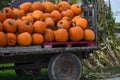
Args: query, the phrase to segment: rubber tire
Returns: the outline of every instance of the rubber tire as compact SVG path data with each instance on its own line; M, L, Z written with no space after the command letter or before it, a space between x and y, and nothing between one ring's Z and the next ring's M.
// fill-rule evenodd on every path
M28 69L33 72L31 72L31 73L27 71L24 69L15 69L16 74L19 75L29 75L27 76L34 75L40 75L40 70L42 69ZM27 63L15 63L15 66L21 66L19 65L29 64Z
M48 65L48 73L50 80L79 80L81 76L82 71L82 67L79 59L76 55L72 54L62 53L64 54L60 54L58 55L53 57L50 61Z

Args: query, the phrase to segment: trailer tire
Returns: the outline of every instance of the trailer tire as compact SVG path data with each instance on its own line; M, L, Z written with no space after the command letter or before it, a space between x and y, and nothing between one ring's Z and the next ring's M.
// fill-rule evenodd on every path
M76 55L72 54L62 53L64 54L60 54L56 56L51 59L48 65L48 73L50 80L79 80L81 76L82 71L82 67L80 63L80 61L78 57Z

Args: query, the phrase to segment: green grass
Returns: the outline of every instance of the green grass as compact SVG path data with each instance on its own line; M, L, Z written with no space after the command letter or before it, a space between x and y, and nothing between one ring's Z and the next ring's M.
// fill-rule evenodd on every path
M40 75L34 76L36 75L28 76L22 76L24 75L20 76L17 76L14 69L10 69L12 70L0 70L0 80L49 80L48 75L48 70L46 69L42 69L40 73ZM0 64L0 67L13 66L15 65L13 64Z
M14 70L8 70L0 71L0 80L49 80L48 76L47 72L48 74L48 70L46 69L42 69L40 75L34 76L36 75L28 76L17 76Z

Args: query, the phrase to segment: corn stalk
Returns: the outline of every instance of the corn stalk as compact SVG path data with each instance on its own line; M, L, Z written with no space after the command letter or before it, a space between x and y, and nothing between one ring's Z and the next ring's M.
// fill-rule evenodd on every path
M111 8L110 0L109 0L109 4L108 5L110 6L107 6L104 1L105 0L83 0L85 4L86 2L86 4L89 3L93 3L97 2L98 8L98 14L97 12L98 16L98 23L97 25L99 29L102 28L103 28L103 30L98 32L99 40L99 44L102 44L101 49L101 51L97 51L94 53L98 55L97 56L100 56L101 54L104 55L101 59L105 61L108 65L115 66L113 65L118 65L120 64L119 62L120 56L120 52L119 54L120 50L116 47L118 47L117 43L115 42L117 42L115 38L115 36L113 30L115 25L115 21L112 13ZM101 52L102 50L102 54ZM93 55L95 56L97 55ZM101 61L100 59L99 61Z

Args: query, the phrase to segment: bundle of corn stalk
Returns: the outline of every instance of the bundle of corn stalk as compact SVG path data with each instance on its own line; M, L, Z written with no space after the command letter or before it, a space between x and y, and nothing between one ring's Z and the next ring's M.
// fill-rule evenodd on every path
M105 4L104 0L83 0L85 4L86 3L97 3L98 7L98 25L97 23L98 29L102 29L103 27L103 30L100 30L98 33L99 41L99 45L100 43L101 48L100 50L93 52L95 53L89 56L91 57L87 60L84 60L84 63L87 63L84 65L88 64L87 65L86 67L92 68L93 69L97 67L93 64L96 60L97 64L97 66L98 66L102 68L108 66L117 66L115 65L119 66L120 64L120 49L119 45L118 45L113 31L115 24L115 20L112 13L111 8L110 0L108 0L108 4ZM93 63L89 62L91 61L94 62ZM91 59L92 57L92 60ZM90 67L91 66L93 67Z

